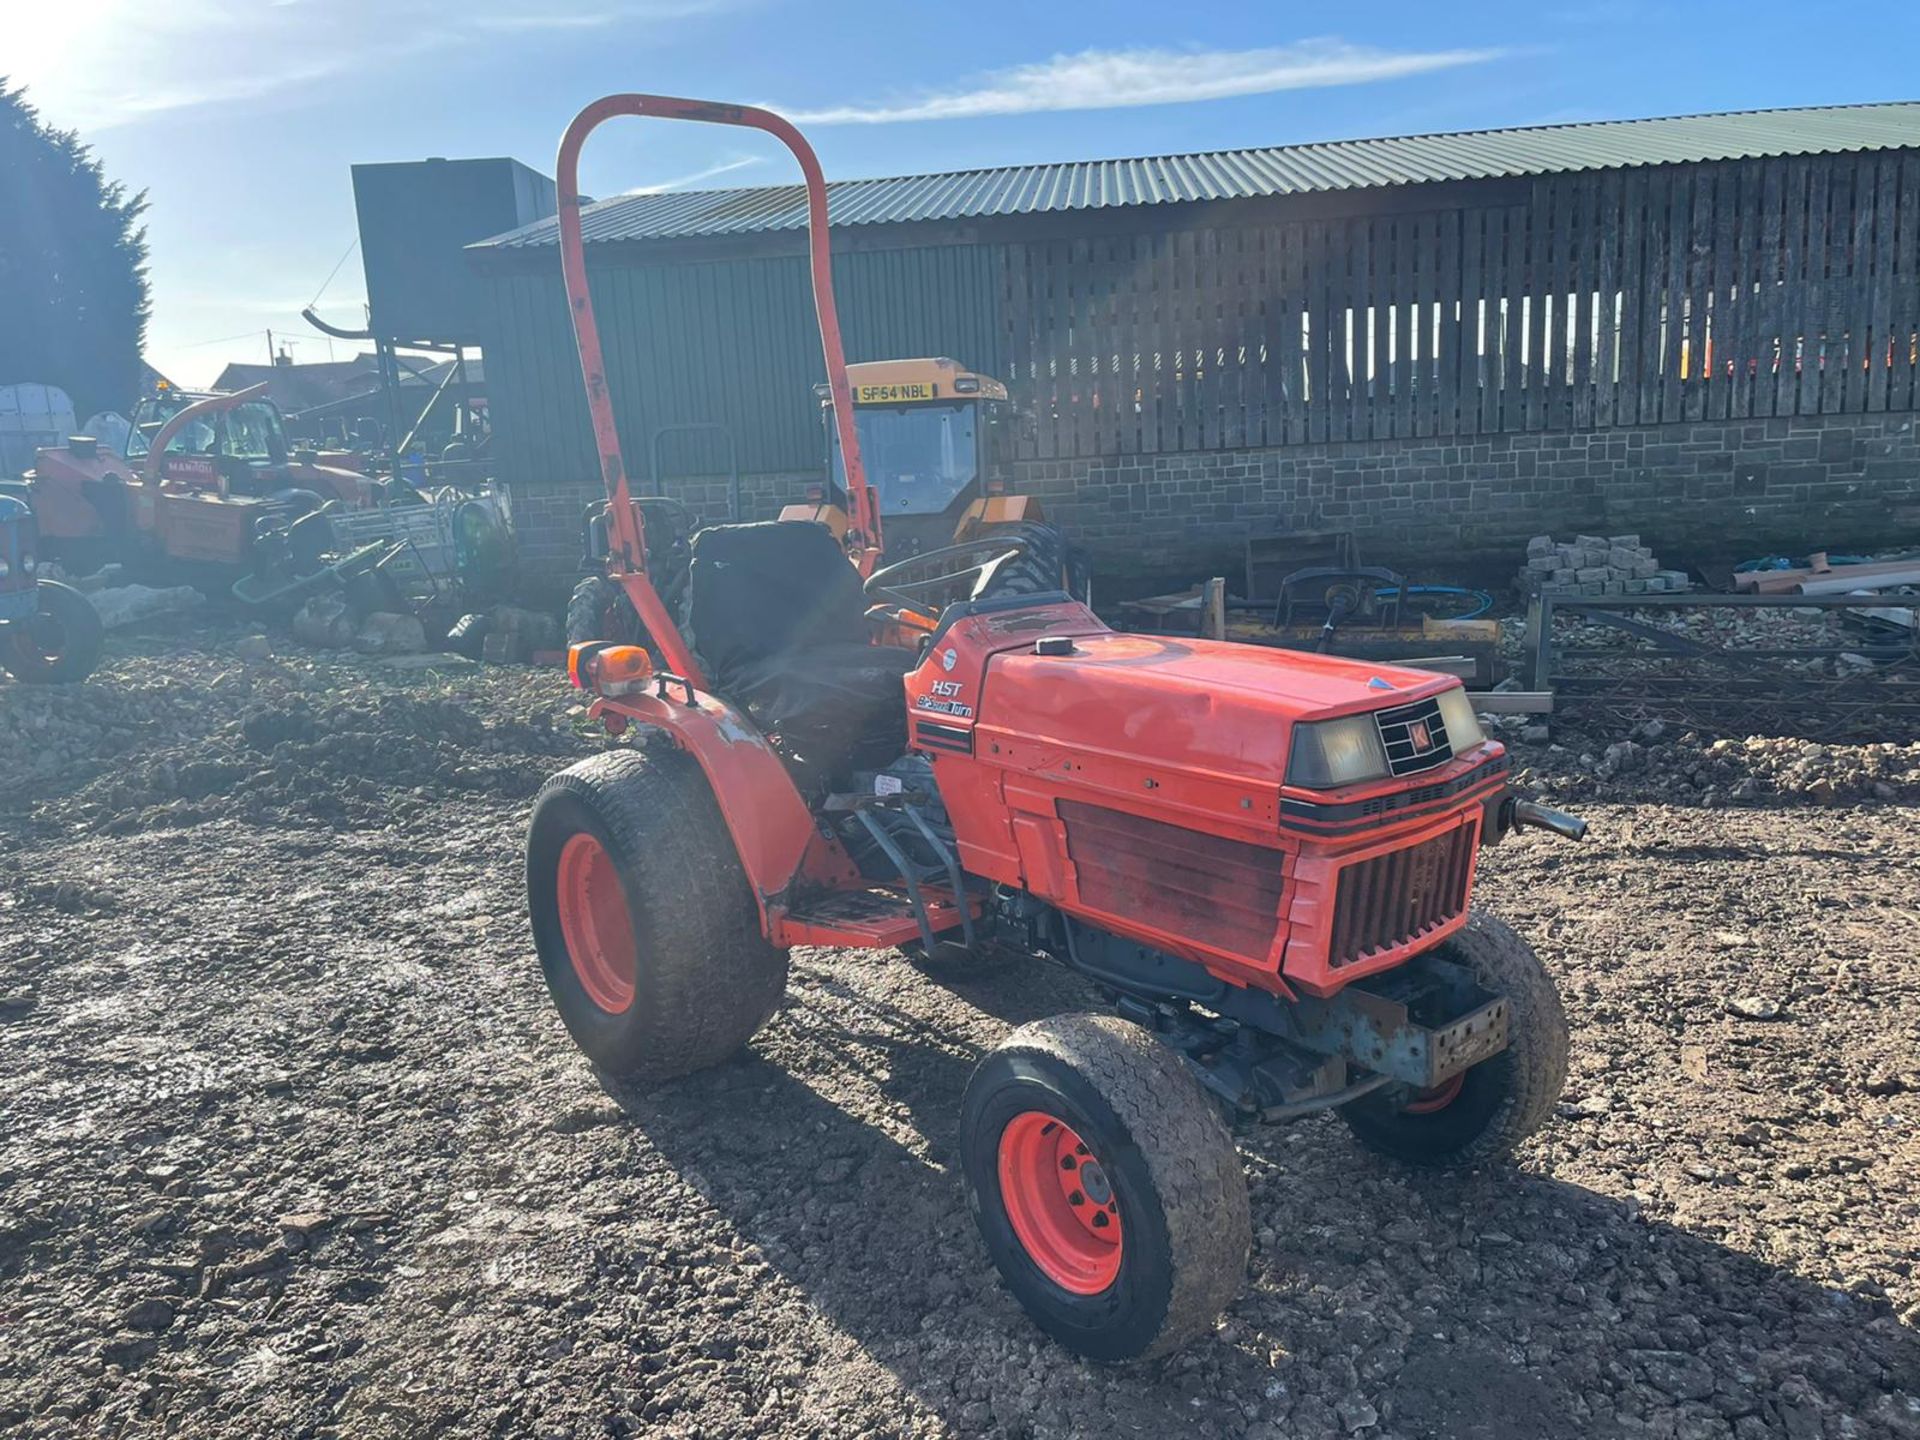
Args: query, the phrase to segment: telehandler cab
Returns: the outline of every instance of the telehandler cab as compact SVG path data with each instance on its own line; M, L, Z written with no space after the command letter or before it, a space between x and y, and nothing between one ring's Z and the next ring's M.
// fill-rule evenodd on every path
M1551 977L1512 929L1470 905L1478 850L1524 824L1578 837L1584 825L1513 795L1503 748L1483 734L1466 693L1452 677L1228 643L1115 633L1067 594L995 594L994 576L1025 553L1017 533L940 577L968 594L938 607L886 565L860 572L824 526L783 521L714 527L692 537L684 621L677 624L648 579L648 531L630 495L587 281L577 163L586 136L611 116L636 115L759 128L788 146L807 181L812 279L856 558L880 551L884 521L865 475L831 284L825 186L813 150L787 121L762 109L631 93L595 101L567 129L557 161L562 265L609 502L613 572L658 651L598 641L570 648L570 672L611 734L643 730L651 743L594 756L551 778L535 803L526 855L532 927L549 991L577 1044L610 1073L659 1080L721 1062L745 1044L782 1002L790 946L898 948L948 960L995 950L1050 957L1093 981L1112 1011L1047 1019L1015 1030L977 1066L962 1099L960 1168L988 1254L1036 1323L1068 1348L1105 1361L1164 1354L1208 1330L1242 1284L1250 1244L1247 1188L1227 1122L1284 1120L1332 1108L1365 1146L1411 1165L1474 1165L1501 1158L1545 1121L1566 1076L1567 1026ZM926 627L913 646L880 644L906 614Z
M1057 591L1086 600L1090 588L1083 557L1047 520L1039 498L1010 492L1007 465L1016 419L1001 381L966 370L949 357L852 363L846 368L857 439L875 513L883 516L885 548L856 545L849 558L864 576L883 562L899 565L897 585L913 584L924 598L938 598L957 558L985 558L1006 552L1008 537L1022 541L1018 554L999 565L993 577L994 594ZM583 524L583 567L593 571L577 584L566 615L568 644L594 640L646 644L649 635L610 572L611 540L607 503L595 501ZM844 544L852 527L846 473L830 385L816 386L826 438L826 477L779 511L779 520L818 523ZM671 611L684 599L692 524L687 507L668 496L635 496L643 524L660 537L649 549L649 576ZM912 639L931 626L908 614L889 639Z

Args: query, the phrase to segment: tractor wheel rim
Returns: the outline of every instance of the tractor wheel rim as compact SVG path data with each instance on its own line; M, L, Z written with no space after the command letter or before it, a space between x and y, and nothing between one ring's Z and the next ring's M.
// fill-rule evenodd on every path
M1436 1087L1414 1093L1402 1107L1403 1113L1418 1115L1430 1114L1444 1109L1457 1098L1462 1088L1465 1076L1464 1070Z
M637 948L625 895L613 858L597 836L582 831L570 837L560 853L556 881L560 926L570 962L583 991L598 1008L610 1014L624 1013L634 1003Z
M1094 1296L1113 1286L1123 1255L1122 1223L1110 1179L1096 1156L1072 1128L1045 1112L1027 1111L1013 1117L1001 1132L998 1150L998 1177L1002 1201L1015 1236L1029 1258L1045 1277L1071 1294Z
M23 623L24 635L34 651L45 661L54 662L62 658L66 651L67 628L58 618L44 611L38 611Z

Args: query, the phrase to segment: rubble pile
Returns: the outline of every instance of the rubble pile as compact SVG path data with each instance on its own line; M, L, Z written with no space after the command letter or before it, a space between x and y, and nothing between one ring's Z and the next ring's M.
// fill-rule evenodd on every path
M1714 737L1655 718L1620 732L1566 722L1549 731L1528 717L1487 717L1503 739L1524 741L1515 754L1516 782L1560 799L1697 805L1860 804L1920 804L1920 743L1826 744L1788 737Z
M484 674L485 706L472 703L483 679L456 656L453 670L395 670L378 661L276 644L266 635L206 625L172 640L132 638L121 645L136 652L82 685L56 687L9 686L0 713L0 789L29 801L56 794L64 822L115 834L232 819L254 824L348 828L403 822L429 814L449 790L511 796L530 794L544 776L585 750L562 679L552 670L489 667Z
M1735 652L1792 649L1832 649L1832 655L1764 656L1764 664L1807 678L1856 678L1886 667L1866 652L1904 651L1912 642L1901 633L1903 609L1892 596L1887 620L1807 607L1638 611L1633 619L1690 641ZM1617 649L1624 657L1648 658L1662 653L1650 641L1610 626L1569 620L1556 626L1556 644L1585 649ZM1674 652L1673 661L1699 669L1699 661Z
M1606 537L1580 535L1570 542L1557 542L1549 535L1534 536L1527 544L1526 560L1516 577L1516 588L1525 595L1548 591L1591 596L1680 592L1690 588L1691 582L1686 571L1664 568L1636 533Z

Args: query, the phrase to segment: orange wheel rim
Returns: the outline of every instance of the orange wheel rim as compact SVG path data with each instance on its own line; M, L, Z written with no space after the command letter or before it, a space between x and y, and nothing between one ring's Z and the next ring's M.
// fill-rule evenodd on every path
M1415 1093L1402 1107L1404 1113L1417 1115L1434 1113L1447 1107L1460 1093L1464 1079L1464 1071L1435 1087Z
M556 881L560 927L571 965L583 991L598 1008L613 1015L627 1011L635 999L636 945L624 891L611 855L596 836L582 831L570 837L560 853Z
M1036 1267L1052 1282L1075 1295L1096 1295L1113 1285L1124 1252L1121 1219L1111 1183L1098 1159L1072 1128L1044 1112L1028 1111L1015 1116L1002 1131L998 1149L998 1177L1002 1201L1015 1236Z

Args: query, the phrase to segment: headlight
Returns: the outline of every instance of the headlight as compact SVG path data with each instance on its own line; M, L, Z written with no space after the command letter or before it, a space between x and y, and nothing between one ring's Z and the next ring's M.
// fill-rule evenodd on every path
M1436 698L1452 753L1457 756L1482 743L1486 738L1468 693L1460 686L1439 693Z
M1306 788L1324 789L1387 776L1390 772L1386 753L1373 715L1369 713L1295 727L1287 774L1288 783Z
M10 566L6 560L0 558L0 577L4 577L10 573Z

